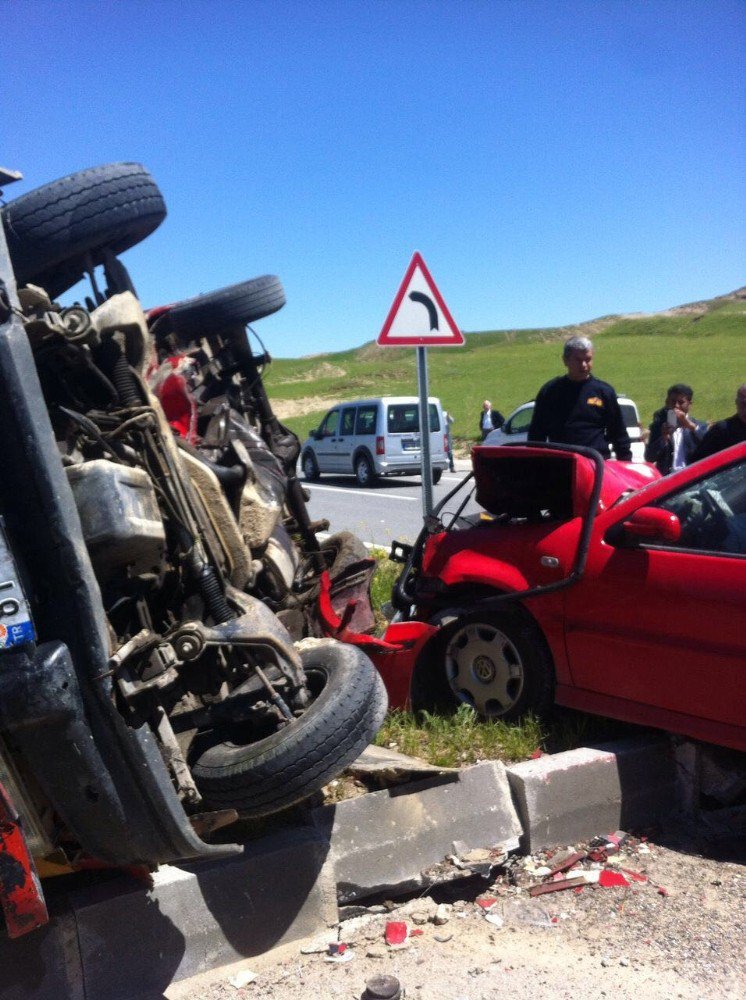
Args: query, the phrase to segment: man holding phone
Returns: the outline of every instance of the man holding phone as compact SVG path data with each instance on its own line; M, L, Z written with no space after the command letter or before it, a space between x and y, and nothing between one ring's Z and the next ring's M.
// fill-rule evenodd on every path
M693 397L693 389L688 384L678 383L668 388L665 405L654 414L645 451L645 460L655 464L663 476L685 467L692 459L694 453L708 429L707 423L694 419L689 413Z

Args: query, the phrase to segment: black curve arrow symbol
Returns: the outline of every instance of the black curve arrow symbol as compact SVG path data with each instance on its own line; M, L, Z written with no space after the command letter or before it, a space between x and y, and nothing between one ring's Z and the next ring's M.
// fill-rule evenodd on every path
M409 293L408 298L425 306L428 312L430 324L430 330L439 330L438 312L433 302L428 296L420 292L414 291Z

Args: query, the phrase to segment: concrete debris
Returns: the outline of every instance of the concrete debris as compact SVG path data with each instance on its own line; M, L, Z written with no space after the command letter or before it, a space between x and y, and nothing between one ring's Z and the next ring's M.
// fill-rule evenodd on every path
M249 970L244 970L238 972L228 980L229 984L236 989L241 989L257 980L257 974Z
M452 908L449 904L443 903L438 905L436 912L432 919L432 922L437 925L443 925L450 920L452 912Z

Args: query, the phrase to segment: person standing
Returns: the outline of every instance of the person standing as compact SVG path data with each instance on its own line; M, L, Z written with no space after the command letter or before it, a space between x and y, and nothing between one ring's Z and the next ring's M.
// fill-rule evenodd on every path
M479 422L479 426L482 442L491 431L500 427L504 422L504 417L499 411L492 408L490 400L485 400L480 415Z
M656 465L661 474L665 475L685 467L690 462L695 451L707 432L708 426L706 422L696 420L689 413L693 397L693 390L688 384L676 383L668 389L664 407L655 412L645 450L645 460Z
M612 446L617 459L628 462L632 459L631 445L615 390L611 385L592 376L593 343L586 337L572 337L564 343L562 358L567 370L567 375L557 377L544 384L537 395L527 441L546 441L594 448L605 458L610 458Z
M445 439L450 471L453 472L455 471L452 440L451 427L454 422L454 419L448 411L443 411L445 430Z
M727 419L714 423L704 436L701 442L689 461L693 462L709 456L736 444L746 441L746 383L742 383L737 389L735 402L736 408L736 413Z

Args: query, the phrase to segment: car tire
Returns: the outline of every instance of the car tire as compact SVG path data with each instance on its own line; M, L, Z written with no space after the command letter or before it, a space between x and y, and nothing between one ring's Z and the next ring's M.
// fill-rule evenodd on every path
M302 468L305 480L311 482L317 481L320 477L320 473L317 461L312 451L305 451L301 459Z
M12 201L2 209L2 217L13 267L19 285L32 283L43 287L53 299L77 283L85 275L89 263L96 266L104 262L107 251L119 254L140 242L158 227L166 215L166 207L161 193L149 172L139 163L113 163L72 174L33 190Z
M432 468L432 481L433 485L437 485L440 481L442 476L442 469Z
M444 626L424 648L415 667L412 686L412 705L415 710L452 711L462 703L470 704L482 718L507 721L518 719L530 712L541 716L549 713L553 704L555 683L552 657L543 634L531 616L520 605L507 603L498 610L460 615Z
M374 467L370 457L366 454L360 454L355 460L354 468L357 484L363 487L370 487L375 483L376 475Z
M169 311L170 326L175 335L188 339L210 332L217 332L257 321L278 311L286 302L284 290L279 278L271 274L256 278L193 297L176 304Z
M301 649L302 662L313 696L311 704L300 717L263 739L244 744L230 734L223 740L216 731L198 736L189 757L193 777L207 804L216 808L236 808L245 816L253 818L271 814L293 805L317 791L355 759L372 740L383 721L387 708L387 698L383 682L368 657L355 647L330 640L316 640L312 648Z

